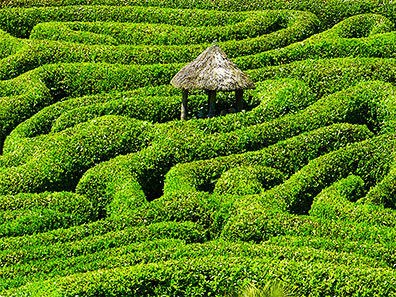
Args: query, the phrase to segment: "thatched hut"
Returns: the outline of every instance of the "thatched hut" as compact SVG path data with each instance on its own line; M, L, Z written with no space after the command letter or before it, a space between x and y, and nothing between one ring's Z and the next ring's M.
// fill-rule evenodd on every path
M215 113L216 91L235 91L236 103L236 108L239 112L242 108L243 90L256 88L251 79L236 66L217 45L213 45L200 54L195 60L180 70L170 82L174 87L182 89L183 95L181 113L181 120L187 119L187 100L189 91L201 89L206 90L209 98L209 117L213 117Z

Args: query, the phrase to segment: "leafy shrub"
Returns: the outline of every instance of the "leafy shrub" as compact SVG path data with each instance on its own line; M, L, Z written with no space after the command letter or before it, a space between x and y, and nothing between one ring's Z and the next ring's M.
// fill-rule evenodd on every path
M6 0L0 6L0 136L0 295L99 296L119 295L192 296L226 295L251 283L261 286L278 279L304 296L393 296L396 241L394 200L396 108L395 101L395 5L390 1L293 0L247 1L126 0L122 3L112 0ZM254 80L257 88L245 92L244 111L206 119L193 118L198 109L207 107L207 96L201 91L190 92L191 121L177 121L182 93L168 84L176 72L208 46L215 38L230 58ZM234 105L234 95L220 93L216 103L220 111Z
M30 234L38 232L43 232L62 227L67 227L75 225L80 225L87 222L98 219L100 214L100 210L94 207L91 202L87 197L68 192L52 193L48 193L44 192L39 194L23 194L0 196L0 236L13 236Z
M260 166L256 167L247 166L245 167L236 167L224 172L216 183L214 192L220 194L224 193L240 195L259 194L262 190L270 188L282 182L284 178L284 174L280 171L269 167Z
M390 162L389 153L392 149L394 143L389 135L385 135L357 143L325 155L314 160L293 175L282 184L263 193L258 201L250 204L245 201L238 201L234 207L233 216L228 222L224 231L225 236L245 240L252 240L259 241L267 238L268 234L282 234L287 230L294 229L294 224L291 217L286 222L287 214L284 222L280 219L282 211L286 210L303 213L308 211L312 203L313 198L326 186L351 174L358 174L369 185L373 184L383 173L384 167ZM247 222L254 222L253 224Z
M358 176L351 175L346 178L338 181L329 187L325 189L315 197L309 213L311 215L330 219L349 220L358 222L362 222L379 225L394 226L395 222L395 215L393 211L385 209L382 207L368 204L352 203L364 196L364 181Z

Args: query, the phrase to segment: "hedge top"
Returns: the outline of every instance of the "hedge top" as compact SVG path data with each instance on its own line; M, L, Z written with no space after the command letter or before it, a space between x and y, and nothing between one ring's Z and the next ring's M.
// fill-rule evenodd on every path
M234 64L221 49L218 45L213 45L200 54L195 60L180 70L171 81L171 84L177 88L181 88L187 90L201 89L213 91L230 91L255 88L253 81Z

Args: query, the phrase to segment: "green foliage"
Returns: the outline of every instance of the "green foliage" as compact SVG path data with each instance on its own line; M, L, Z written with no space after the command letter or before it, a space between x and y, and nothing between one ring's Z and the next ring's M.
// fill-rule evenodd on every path
M8 0L0 2L0 296L231 296L240 293L262 296L292 293L299 296L393 296L396 264L395 197L396 68L395 3L391 1L293 0L230 1L142 0ZM244 91L243 111L234 113L235 97L234 92L217 92L215 118L201 118L209 106L204 90L189 91L189 121L179 121L181 92L169 84L173 75L215 41L253 80L257 89Z
M224 193L231 194L242 195L257 194L261 192L262 190L270 188L282 182L284 178L284 174L280 171L269 167L264 167L260 166L256 167L247 166L245 167L239 167L233 168L223 173L222 175L216 183L214 191L215 193L224 194Z
M395 218L394 211L387 209L382 206L358 203L352 203L365 196L364 195L365 192L363 180L359 177L354 175L351 175L346 178L339 181L324 190L315 197L309 213L313 216L323 217L329 219L337 219L348 220L356 222L364 222L369 224L373 224L394 227L395 225Z
M0 236L14 236L43 232L54 229L76 225L80 225L87 222L98 219L100 215L100 210L92 204L87 197L68 192L52 193L43 192L45 193L33 194L22 193L15 195L0 196Z

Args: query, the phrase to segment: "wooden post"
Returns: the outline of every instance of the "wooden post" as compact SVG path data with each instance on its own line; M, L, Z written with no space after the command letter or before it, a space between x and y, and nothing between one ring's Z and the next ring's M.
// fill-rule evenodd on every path
M239 113L242 110L243 106L243 90L236 90L235 93L236 105L236 109Z
M188 90L183 90L182 93L182 97L181 114L181 120L187 120L188 108L187 102L188 96Z
M211 118L215 116L215 107L216 95L216 91L209 90L208 92L209 100L209 112L208 117Z

